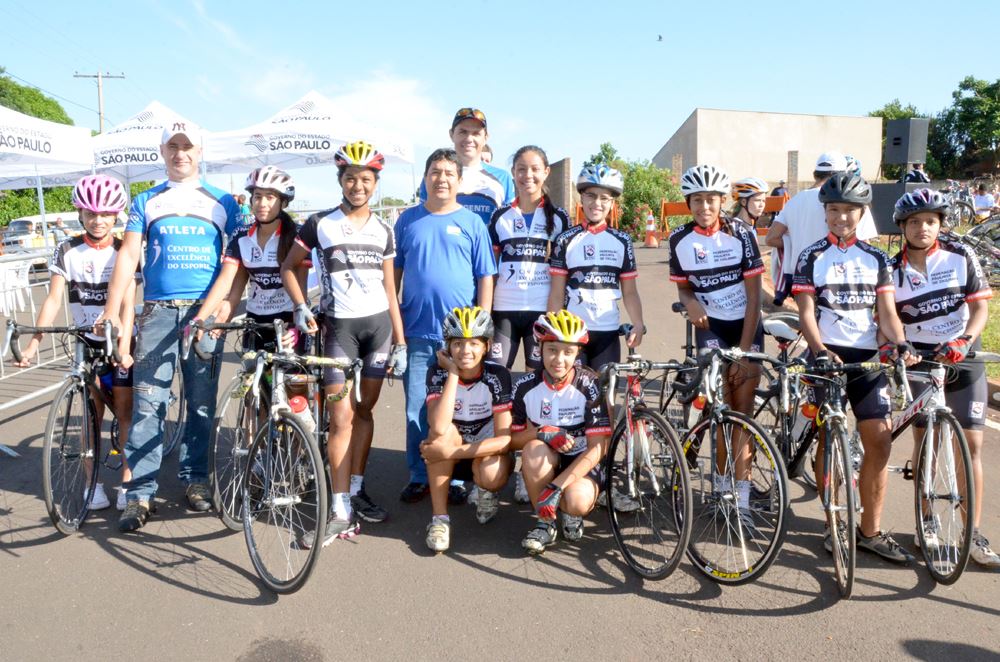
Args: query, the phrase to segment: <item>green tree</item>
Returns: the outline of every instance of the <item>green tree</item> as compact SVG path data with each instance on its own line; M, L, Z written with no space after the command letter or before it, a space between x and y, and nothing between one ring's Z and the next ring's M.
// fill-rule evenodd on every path
M615 148L608 141L601 144L597 153L592 155L584 162L584 166L592 165L598 163L602 163L612 165L616 162L620 162L621 158Z
M994 174L997 168L1000 146L1000 80L990 82L967 76L953 93L953 103L948 112L948 118L954 122L951 135L953 145L958 153L961 166L981 170L987 167L990 174Z
M392 207L403 206L408 203L403 199L389 196L381 198L380 205L383 206Z

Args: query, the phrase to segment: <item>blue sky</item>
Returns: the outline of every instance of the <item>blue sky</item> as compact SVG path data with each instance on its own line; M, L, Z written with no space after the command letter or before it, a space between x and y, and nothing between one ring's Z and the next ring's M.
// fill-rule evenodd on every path
M543 146L553 161L568 156L577 164L608 140L627 158L650 158L695 107L829 114L862 115L894 98L934 113L948 105L959 80L967 75L992 80L1000 79L1000 61L992 38L973 38L981 26L1000 27L1000 4L982 1L957 3L949 16L939 2L831 2L815 3L723 2L467 1L463 3L418 1L300 3L208 0L73 2L4 1L0 6L6 44L0 62L11 74L57 96L76 124L97 129L97 99L93 81L73 78L74 72L93 73L99 68L127 78L105 82L106 122L121 122L155 98L210 130L234 129L262 120L313 88L368 117L371 124L412 137L419 161L434 147L446 144L450 118L458 107L473 105L485 110L490 123L490 142L502 163L523 143ZM304 203L322 207L340 199L332 173L295 171ZM411 173L396 171L385 178L384 194L407 195Z

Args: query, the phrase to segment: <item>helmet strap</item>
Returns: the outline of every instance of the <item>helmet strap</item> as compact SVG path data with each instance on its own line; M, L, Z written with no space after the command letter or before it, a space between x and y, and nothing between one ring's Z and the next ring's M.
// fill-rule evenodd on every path
M105 248L113 243L114 237L113 233L109 230L107 234L102 238L94 237L90 232L85 230L84 234L86 242L90 247L101 249Z
M560 389L572 379L575 375L575 365L570 368L562 379L556 379L543 365L543 375L547 383L555 388Z
M750 211L748 204L749 198L741 198L739 203L741 207L746 213L755 226L761 215L754 216Z

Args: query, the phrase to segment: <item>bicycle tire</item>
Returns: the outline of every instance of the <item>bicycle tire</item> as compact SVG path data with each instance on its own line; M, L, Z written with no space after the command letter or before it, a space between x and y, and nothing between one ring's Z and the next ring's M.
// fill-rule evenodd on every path
M685 363L688 367L674 378L671 378L669 374L664 376L661 383L659 399L659 413L672 428L677 438L683 437L697 419L701 412L692 405L696 396L695 392L684 398L676 389L670 387L675 380L682 384L687 384L694 376L695 362L686 360Z
M183 375L179 359L175 365L174 377L166 401L167 410L164 421L162 453L164 457L172 453L179 445L184 433L186 418L186 405Z
M622 419L616 428L605 462L605 494L612 494L616 491L630 498L638 507L630 512L620 512L613 507L607 509L615 542L628 566L642 578L657 580L664 579L675 570L684 556L691 533L691 491L688 473L684 463L676 460L682 456L680 444L673 430L664 418L652 409L640 405L632 412L639 438L634 441L633 462L628 461L629 438L626 420ZM631 475L633 490L628 486Z
M270 407L263 395L249 417L247 403L253 397L241 392L245 376L238 374L232 380L220 399L217 409L218 413L213 430L210 459L211 465L210 479L212 484L213 502L223 524L233 532L243 531L242 508L242 490L247 459L259 425L261 411L265 416L270 411Z
M827 460L824 464L824 477L834 495L830 501L826 503L826 494L820 495L824 502L828 530L830 534L835 577L841 597L847 598L851 596L855 579L857 549L856 545L857 517L857 486L848 447L849 442L845 429L839 423L831 422L826 439L827 451L825 455Z
M325 472L315 440L308 436L294 420L282 414L274 423L261 428L252 447L245 473L243 497L243 528L250 558L256 572L267 587L277 593L291 593L301 588L313 570L324 539L328 508ZM299 542L303 534L309 531L314 532L314 544L307 550Z
M47 512L56 529L65 536L77 531L89 515L89 501L84 495L92 493L97 481L100 439L93 402L84 383L75 377L66 380L53 400L46 423L43 456L43 491Z
M723 438L732 442L734 429L743 429L749 433L750 463L750 483L747 507L741 510L733 462L726 461L725 479L720 480L721 489L714 489L716 460L711 457L713 415L706 415L689 432L681 444L691 473L693 524L687 556L701 573L718 583L734 585L746 583L762 576L774 561L782 545L787 525L788 501L788 482L786 470L779 451L762 427L748 416L727 409L720 415L716 425L723 425Z
M922 555L929 573L938 584L952 585L960 578L968 563L972 544L972 517L976 506L974 489L965 488L966 496L961 494L961 487L972 485L973 467L967 440L961 427L950 412L937 412L936 417L934 448L930 471L925 471L925 446L931 433L931 428L927 428L920 443L914 476L916 529ZM939 524L935 544L929 544L923 521L929 515ZM936 452L943 448L948 449L944 452Z

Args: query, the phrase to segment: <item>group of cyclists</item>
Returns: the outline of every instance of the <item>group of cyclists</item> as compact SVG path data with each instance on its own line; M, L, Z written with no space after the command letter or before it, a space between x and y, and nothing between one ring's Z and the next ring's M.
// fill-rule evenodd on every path
M603 494L602 462L613 430L597 371L620 358L621 301L631 323L626 346L639 347L645 330L632 239L608 225L609 214L624 188L623 174L606 164L585 165L576 181L584 221L576 226L547 196L548 158L541 148L528 144L514 154L511 174L481 159L489 132L483 111L465 107L456 113L449 133L455 148L436 150L426 161L419 202L390 226L368 207L386 160L367 142L347 143L334 157L343 202L296 225L286 210L297 194L291 175L271 166L255 169L246 180L253 222L241 228L234 198L198 179L199 129L179 123L164 131L162 148L168 181L134 198L123 240L109 234L115 218L129 203L121 183L103 175L84 176L73 191L86 233L59 245L51 264L53 286L36 323L44 326L54 318L66 286L75 323L97 327L106 319L120 330L121 361L114 372L115 405L123 425L126 466L117 500L123 533L143 527L154 508L166 403L182 333L193 333L213 361L180 361L187 387L187 423L179 460L189 508L200 512L212 508L207 458L219 368L220 339L197 331L199 321L224 322L234 315L245 293L247 316L260 320L283 319L290 329L283 341L301 349L303 336L319 333L323 355L363 361L359 403L348 397L330 403L327 447L333 493L325 540L297 540L306 547L358 535L361 521L382 522L389 516L365 491L365 469L374 434L373 410L386 375L402 376L406 385L408 483L399 497L409 503L432 497L425 544L436 553L448 550L452 534L448 506L474 502L478 524L486 525L499 513L499 493L514 477L516 501L531 503L537 519L521 543L528 553L540 554L560 537L579 541L586 516L597 504L626 511L639 505L619 494ZM991 294L974 257L960 245L939 238L949 203L929 188L901 196L894 210L905 244L893 259L864 240L872 188L842 155L828 152L816 162L816 187L793 197L762 240L756 230L770 187L756 176L735 181L713 164L691 166L679 180L693 219L669 236L669 272L701 348L763 349L763 264L760 243L784 250L777 258L778 292L794 295L811 362L918 361L916 349L931 351L958 374L947 386L947 402L965 430L973 456L976 493L982 491L981 455L986 398L983 365L962 362L983 331ZM914 559L881 525L890 445L890 398L883 373L850 380L847 391L865 450L860 482L863 510L857 544L895 563ZM746 360L733 362L726 376L729 406L750 414L761 366ZM1000 567L1000 560L980 532L977 508L972 559L985 566ZM310 266L319 274L319 305L310 305L306 284ZM326 369L326 392L338 392L346 379L342 370ZM743 475L736 486L741 509L747 509L752 483ZM100 482L89 497L94 510L111 505ZM277 340L264 334L243 339L247 347L263 347ZM144 305L132 324L135 294L141 281ZM24 365L38 350L34 338L24 352ZM527 373L511 373L521 351ZM736 202L731 214L723 208L730 195Z

